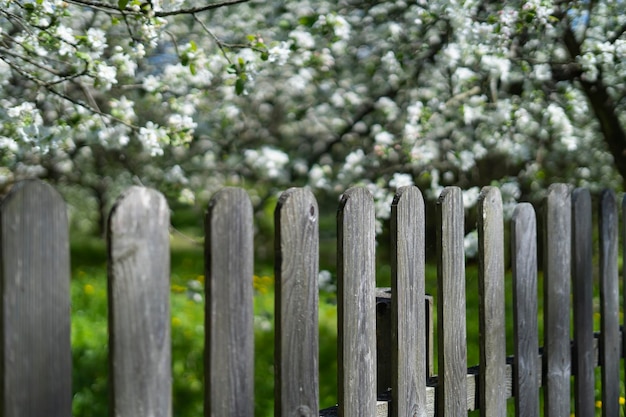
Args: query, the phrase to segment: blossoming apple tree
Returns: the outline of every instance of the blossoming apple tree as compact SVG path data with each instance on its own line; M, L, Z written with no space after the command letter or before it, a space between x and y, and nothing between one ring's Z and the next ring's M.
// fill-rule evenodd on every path
M382 217L386 216L394 187L416 183L433 199L445 184L462 185L468 207L475 203L480 185L500 184L507 206L520 198L537 198L550 182L563 181L578 185L621 188L626 174L626 3L622 1L402 1L392 2L339 0L267 2L239 0L211 3L176 0L118 0L1 0L0 23L0 153L4 183L26 176L39 176L88 188L104 202L115 189L135 181L158 186L188 201L203 200L218 187L231 183L249 185L256 202L289 185L309 185L321 193L336 194L356 183L370 187Z

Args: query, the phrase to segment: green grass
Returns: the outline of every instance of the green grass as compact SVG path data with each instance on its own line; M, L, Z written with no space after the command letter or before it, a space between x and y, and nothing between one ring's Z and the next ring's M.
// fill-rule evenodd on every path
M72 243L72 317L73 385L74 389L73 410L74 417L108 415L108 374L106 268L105 243L99 240L83 239ZM201 245L185 238L177 237L172 240L171 276L172 354L174 417L197 417L203 415L203 352L204 348L203 251ZM273 416L274 388L274 299L272 265L261 265L254 278L255 380L255 416L260 417ZM322 409L337 403L336 375L337 363L336 299L333 293L321 293L320 298L319 321L320 349L319 353L320 405ZM478 317L478 270L476 264L468 263L466 268L467 348L468 366L479 362ZM511 277L506 276L507 337L507 354L513 354ZM436 267L428 263L426 291L437 299ZM377 274L379 286L389 286L390 267L380 260ZM543 337L543 322L539 320L540 344ZM597 401L601 397L598 368L598 382ZM513 411L513 400L509 400L509 412ZM540 274L538 288L541 294L542 287ZM539 314L542 310L542 301L539 297ZM602 412L598 406L598 416Z
M72 279L71 283L72 311L73 389L73 413L75 417L108 415L108 398L107 295L106 254L103 241L85 239L72 244ZM203 415L204 326L203 273L203 252L201 247L188 240L177 238L172 242L171 276L172 356L174 417L197 417ZM255 382L255 416L273 416L274 365L274 283L270 268L266 267L254 276ZM322 294L319 317L320 327L320 400L323 408L336 404L336 307L333 294Z

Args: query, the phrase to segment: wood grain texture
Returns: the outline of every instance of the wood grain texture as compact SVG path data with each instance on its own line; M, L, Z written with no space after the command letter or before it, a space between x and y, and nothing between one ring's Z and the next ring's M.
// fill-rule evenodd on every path
M622 198L621 212L622 222L622 226L620 230L622 247L622 259L626 261L626 195ZM626 312L626 268L622 268L622 274L621 278L622 282L622 293L621 306L622 312ZM626 329L626 318L622 318L621 335L621 342L622 356L626 356L626 338L624 334L624 329ZM626 373L626 359L623 363L624 369L621 370Z
M392 324L392 299L391 288L383 288L377 287L376 291L376 388L377 398L389 397L393 384L393 376L395 372L393 368L393 355Z
M253 214L250 200L244 189L226 188L216 194L210 202L206 220L205 255L206 298L205 327L205 417L228 417L252 416L254 412L254 342L253 319L253 266L254 262L253 239Z
M538 335L537 300L537 232L535 211L530 203L521 203L514 210L511 221L511 248L513 283L514 341L514 370L515 404L517 415L521 417L539 417L539 391L541 376L541 364L538 357L539 347Z
M319 213L317 203L312 193L308 190L292 188L282 194L275 212L276 235L275 240L275 311L276 315L275 336L275 416L319 416L318 371L318 292L319 266Z
M468 388L466 398L467 410L471 411L479 409L478 393L479 379L478 367L471 367L467 369L466 379ZM513 398L514 385L517 379L514 376L514 357L508 357L505 369L505 384L502 388L505 394L506 399ZM436 378L428 382L426 389L426 394L427 404L426 408L428 417L432 417L436 415L436 400L438 387ZM391 399L379 398L376 407L376 417L391 417L392 410L392 404ZM515 414L518 415L540 415L539 410L539 388L541 385L541 381L539 377L535 384L537 389L535 395L529 398L538 405L524 408L525 411L536 410L536 414L525 413ZM320 416L325 417L335 417L339 414L336 406L320 410ZM598 339L594 337L593 346L595 366L599 366ZM543 356L539 353L536 357L536 363L540 364Z
M478 202L479 275L479 284L480 374L480 408L481 416L488 417L497 417L506 415L506 397L503 388L505 381L506 348L504 269L504 230L501 192L495 187L485 187L481 192Z
M391 210L392 258L392 369L394 370L392 378L392 408L394 417L421 417L426 415L427 339L427 324L423 302L425 294L425 216L424 201L421 193L417 187L401 187L395 196Z
M338 216L338 371L339 416L344 417L368 417L376 415L376 368L375 277L375 223L373 197L365 188L351 188L342 195Z
M1 299L0 346L0 415L7 417L70 417L72 396L71 377L72 371L70 341L70 270L68 225L65 204L58 193L45 183L38 181L25 181L15 185L0 205L0 229L1 237L0 260L0 295Z
M119 198L113 208L108 222L109 291L108 295L109 311L109 336L111 395L110 415L117 417L154 416L172 416L171 377L170 284L169 211L165 198L157 191L141 187L132 187Z
M572 193L572 223L573 289L574 339L573 359L575 376L575 411L577 415L586 416L595 415L595 374L594 351L593 344L594 340L593 317L593 244L591 195L587 189L577 188Z
M392 356L393 345L392 340L392 297L391 288L379 287L376 290L376 301L377 365L377 394L379 399L389 397L391 387L394 374ZM424 300L424 311L426 326L425 342L426 352L426 381L434 376L434 348L433 297L429 295L425 295Z
M466 326L465 274L464 239L464 209L461 189L455 187L446 187L437 202L438 288L437 312L438 342L438 357L439 383L437 403L438 415L455 416L464 415L467 410L466 396L467 392L466 372L467 364Z
M606 190L601 193L599 222L600 234L600 302L601 324L600 353L602 388L602 416L617 416L620 412L619 398L620 394L620 358L619 297L618 258L618 212L615 194L610 190Z
M547 417L570 417L570 388L571 366L570 335L571 256L571 202L570 193L567 186L563 184L555 184L550 186L544 204L544 355L545 404L544 413Z

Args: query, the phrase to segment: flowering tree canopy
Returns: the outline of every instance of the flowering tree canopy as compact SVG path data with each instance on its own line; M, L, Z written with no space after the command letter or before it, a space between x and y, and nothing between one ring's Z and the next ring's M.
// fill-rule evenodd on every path
M1 179L5 184L26 176L39 176L86 187L103 195L114 187L138 181L168 189L185 200L202 199L225 183L254 184L258 199L288 185L308 185L321 192L338 193L354 183L368 186L380 204L379 215L386 216L394 187L416 183L432 198L447 184L463 186L468 207L475 203L480 185L500 184L506 204L539 196L549 182L561 181L596 188L608 186L621 189L626 171L626 1L402 1L392 2L339 0L267 2L239 0L201 5L185 0L118 0L0 0L0 120Z

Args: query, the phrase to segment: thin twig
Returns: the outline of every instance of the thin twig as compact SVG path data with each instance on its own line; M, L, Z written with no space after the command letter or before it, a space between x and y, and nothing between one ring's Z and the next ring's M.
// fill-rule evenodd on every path
M248 2L249 0L226 0L221 2L211 3L204 6L192 8L167 11L154 11L154 17L166 17L176 15L200 13L206 11L229 6ZM136 11L129 7L122 10L120 10L117 6L100 1L88 0L65 0L70 3L97 9L116 14L124 14L124 13L137 16L146 14L141 11Z
M56 90L32 75L24 71L18 66L11 62L4 60L8 65L22 76L45 89L52 94L57 96L75 105L83 108L94 114L98 115L126 126L136 131L140 128L112 115L101 111L100 110L73 98Z
M204 6L195 8L183 9L176 10L172 11L160 11L154 13L155 17L165 17L173 15L186 14L193 14L224 7L226 7L238 4L249 2L251 0L228 0L220 2L214 3L210 3Z
M221 52L224 57L231 66L233 64L226 52L222 43L219 39L196 15L196 14L191 15L193 16L194 20L200 24L203 29L208 34L213 38Z

